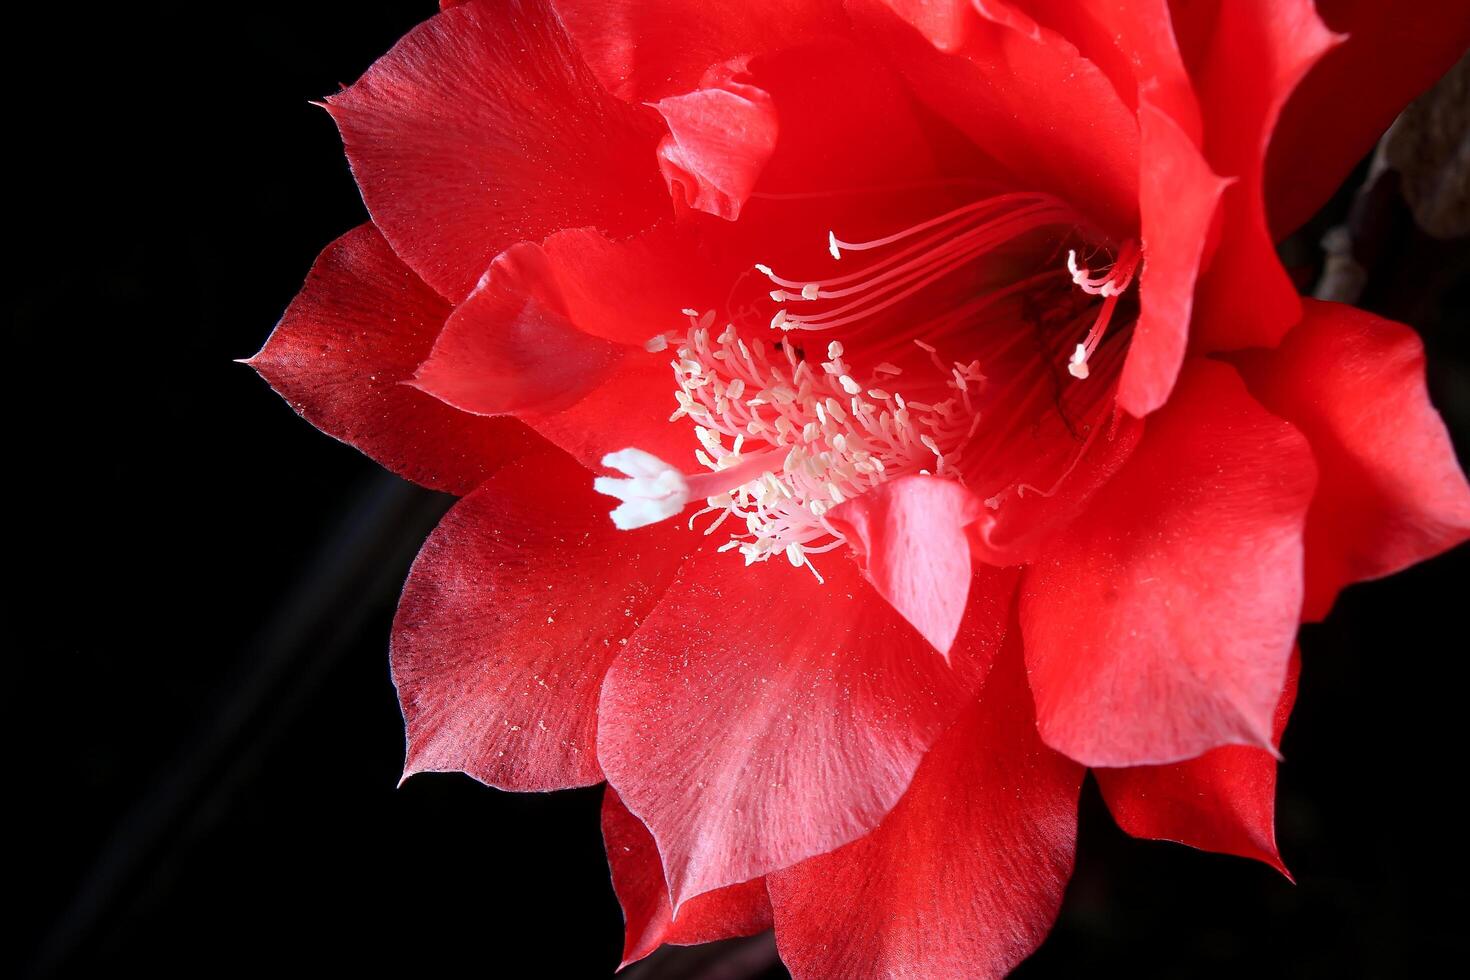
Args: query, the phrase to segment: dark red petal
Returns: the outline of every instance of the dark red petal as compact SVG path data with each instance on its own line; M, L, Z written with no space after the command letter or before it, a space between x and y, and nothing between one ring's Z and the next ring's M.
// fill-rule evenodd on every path
M369 211L398 254L440 293L456 301L470 292L493 257L520 240L538 241L560 228L589 225L619 236L651 225L670 210L652 155L659 136L656 121L608 95L579 59L547 0L483 0L457 5L415 28L347 90L325 101L341 131L348 156Z
M676 203L734 222L776 146L778 127L775 109L770 96L761 88L735 80L746 73L746 58L713 67L694 91L665 98L653 104L671 131L658 145L659 166Z
M1116 235L1129 235L1137 228L1138 130L1133 115L1104 73L1079 53L1074 45L1001 0L973 4L959 0L931 4L918 0L848 0L856 23L875 39L909 82L919 99L966 133L982 150L1009 168L1022 185L1054 192Z
M1250 858L1264 862L1289 877L1275 840L1275 798L1277 763L1269 751L1249 746L1224 746L1191 760L1168 765L1094 770L1094 776L1119 827L1134 837L1173 841L1208 851ZM1278 746L1296 696L1300 657L1293 653L1285 688L1276 709L1273 730L1274 741Z
M1168 406L1154 415L1134 455L1025 576L1019 608L1041 735L1049 745L1090 766L1121 766L1175 762L1226 744L1270 745L1271 720L1283 683L1302 604L1302 530L1316 477L1308 443L1291 425L1269 414L1253 400L1232 368L1215 362L1190 361Z
M603 833L614 886L625 917L625 936L622 967L641 959L663 944L690 945L758 933L772 927L772 915L764 877L700 895L683 904L677 919L672 918L669 896L654 840L642 823L627 810L611 787L606 788L602 811Z
M780 954L796 980L962 977L1002 977L1039 946L1055 918L1072 868L1081 767L1047 748L1038 738L1018 651L1012 647L999 661L978 698L925 757L905 795L876 831L853 843L768 877Z
M1168 114L1153 105L1150 91L1145 93L1138 109L1143 163L1140 181L1140 215L1145 262L1140 281L1140 312L1119 382L1118 402L1124 410L1141 417L1161 407L1170 394L1187 349L1196 282L1209 232L1227 183L1211 170L1193 141Z
M608 90L629 101L649 101L692 90L709 66L739 57L767 54L847 31L840 0L762 0L757 10L738 3L712 3L707 0L552 0L584 59Z
M674 521L634 533L617 531L608 519L606 499L592 491L592 474L558 451L546 451L508 465L450 511L424 545L403 592L393 627L392 670L407 728L405 776L424 771L462 771L490 785L513 791L548 790L596 783L602 778L594 751L597 695L608 664L660 597L695 540Z
M1351 170L1368 152L1404 106L1440 78L1470 46L1470 10L1463 0L1417 0L1411 3L1386 3L1381 0L1319 0L1318 9L1330 29L1348 34L1346 41L1326 55L1310 72L1288 102L1271 143L1266 168L1268 216L1278 239L1300 226L1327 200Z
M733 555L711 555L692 563L607 673L599 709L598 755L609 781L657 840L675 906L697 895L763 875L846 843L874 828L902 794L923 755L973 697L1003 636L1014 576L988 569L976 574L966 618L948 664L868 585L845 554L816 559L827 584L819 585L807 569L775 562L745 569Z
M890 481L832 510L827 518L856 546L866 577L876 590L947 659L965 613L971 579L971 556L965 528L980 517L982 504L966 489L952 480L925 476L906 476Z
M1306 536L1306 620L1325 617L1340 589L1351 583L1388 575L1446 550L1470 538L1470 492L1446 430L1426 391L1423 346L1412 329L1344 305L1306 300L1304 319L1277 351L1241 359L1242 370L1255 395L1273 412L1291 421L1307 436L1321 471L1319 489L1309 512Z
M247 361L303 417L329 435L354 446L399 475L430 488L458 494L468 493L503 463L542 444L514 420L481 418L461 412L403 384L429 351L449 311L448 305L399 260L371 223L343 235L324 250L308 274L305 284L260 352Z
M1233 0L1216 4L1176 4L1173 9L1182 33L1209 37L1194 70L1203 115L1206 153L1215 172L1237 180L1224 192L1219 247L1201 283L1194 329L1200 350L1212 351L1276 345L1301 315L1300 297L1276 255L1274 240L1265 216L1264 174L1267 149L1283 106L1303 77L1339 39L1320 20L1311 0Z

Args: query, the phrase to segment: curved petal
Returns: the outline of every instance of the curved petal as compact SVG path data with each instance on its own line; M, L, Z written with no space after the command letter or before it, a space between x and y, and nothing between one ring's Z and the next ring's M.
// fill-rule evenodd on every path
M559 452L547 451L510 464L450 510L419 553L402 594L393 627L392 670L407 728L406 776L425 771L462 771L498 789L536 791L594 784L602 779L595 755L596 702L605 669L646 614L656 605L695 540L674 521L633 534L615 530L586 470Z
M1174 12L1183 33L1209 36L1198 63L1192 66L1203 113L1206 154L1215 171L1237 181L1224 193L1219 245L1201 282L1195 330L1200 351L1230 350L1253 346L1275 346L1301 316L1300 298L1277 256L1265 209L1264 176L1267 150L1284 104L1307 73L1339 39L1322 23L1311 0L1231 0L1223 3L1174 5Z
M1012 647L996 666L979 697L926 756L905 795L875 831L853 843L768 877L780 954L796 980L958 977L1002 977L1040 944L1055 919L1072 866L1082 768L1044 746L1037 736L1018 651Z
M709 281L698 240L672 228L662 227L616 244L589 228L555 233L541 246L521 242L497 258L474 293L456 309L412 382L422 390L464 411L485 415L513 414L591 467L606 453L634 445L670 460L691 459L697 444L690 429L667 424L676 406L669 354L649 348L649 340L672 327L687 329L688 319L679 309L713 303L719 287Z
M1140 211L1144 265L1140 282L1139 315L1119 382L1118 401L1125 411L1141 417L1161 407L1172 390L1187 349L1196 285L1207 239L1228 181L1216 176L1186 132L1152 102L1152 92L1145 92L1139 110L1142 161Z
M1309 73L1287 103L1269 149L1266 168L1267 211L1277 239L1295 230L1322 206L1393 121L1405 105L1437 81L1470 46L1470 13L1462 0L1426 0L1394 4L1373 0L1319 0L1318 8L1329 28L1347 34L1346 41L1327 54Z
M833 555L819 565L827 583L821 586L806 570L775 563L742 569L732 555L694 561L607 673L599 708L598 755L609 781L657 840L675 908L702 893L754 878L846 843L875 827L901 795L925 751L972 698L1004 633L1013 575L990 570L975 577L968 614L948 665L872 590L845 555Z
M655 843L645 827L624 807L613 788L606 788L602 810L603 833L614 887L625 916L625 937L621 968L647 956L663 944L690 945L759 933L772 927L772 914L763 877L697 896L684 904L674 919Z
M554 6L586 62L608 90L628 101L656 100L692 89L709 66L741 57L765 54L847 32L840 0L763 0L757 13L738 3L711 3L706 0L553 0Z
M1300 432L1260 408L1228 365L1198 360L1189 363L1168 406L1150 418L1149 428L1126 466L1093 499L1088 512L1052 543L1051 552L1026 571L1021 594L1021 623L1041 734L1048 744L1088 766L1121 766L1175 762L1226 744L1271 745L1271 724L1298 625L1302 592L1302 531L1316 476L1311 454Z
M324 432L355 447L399 475L430 488L457 494L467 494L502 464L543 444L514 420L481 418L455 409L403 384L430 350L450 307L401 262L371 223L344 234L324 250L262 350L247 361L298 413Z
M1277 762L1269 751L1249 746L1224 746L1193 759L1168 765L1094 770L1094 776L1118 826L1134 837L1173 841L1204 850L1259 860L1290 877L1279 855L1275 835L1275 799ZM1301 656L1294 652L1273 723L1274 742L1278 747L1296 696Z
M1107 73L1125 104L1136 109L1144 89L1157 109L1169 116L1188 138L1197 142L1202 135L1199 108L1173 29L1173 18L1167 0L1022 0L1023 6L1041 22L1077 45L1081 53Z
M778 124L772 100L764 90L736 79L747 74L746 58L713 67L694 91L665 98L652 105L668 125L670 134L658 145L659 166L676 204L702 211L730 221L736 220L776 145Z
M1306 300L1304 319L1277 351L1241 358L1242 370L1251 389L1267 408L1296 425L1307 436L1321 471L1319 490L1309 511L1306 535L1306 620L1324 618L1340 590L1350 583L1389 575L1470 539L1470 491L1444 424L1427 396L1423 345L1411 328L1344 305Z
M367 207L395 251L429 284L453 301L468 295L494 256L521 240L537 241L560 228L593 225L612 235L630 234L670 213L652 153L659 137L656 121L606 94L578 57L547 0L482 0L453 6L415 28L348 89L327 99Z
M1137 227L1138 131L1134 116L1103 72L1079 53L1074 45L1002 0L930 2L914 0L848 0L856 24L870 36L882 39L882 49L907 79L918 98L968 135L983 151L1007 167L1023 185L1053 191L1116 236L1129 237Z
M570 406L609 378L626 352L621 346L581 331L571 322L546 254L539 246L521 242L499 255L471 294L451 313L431 352L414 376L414 385L450 405L479 415L545 414Z
M926 476L906 476L890 481L830 511L828 519L857 548L866 578L877 590L947 660L965 612L972 575L970 550L964 529L981 517L981 504L968 490L953 480Z

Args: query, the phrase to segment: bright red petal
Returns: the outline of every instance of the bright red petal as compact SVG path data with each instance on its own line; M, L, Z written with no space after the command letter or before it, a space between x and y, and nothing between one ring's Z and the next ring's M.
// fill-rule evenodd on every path
M839 553L817 563L827 582L820 586L808 570L775 563L744 569L733 555L712 555L692 563L606 675L599 711L598 755L609 781L656 838L676 907L693 896L760 876L846 843L874 828L901 795L921 757L975 694L1003 635L1013 575L990 570L976 576L965 622L948 664L864 582L853 562Z
M1423 345L1412 329L1347 306L1307 300L1304 319L1276 352L1241 359L1246 380L1266 407L1299 427L1309 439L1322 475L1309 513L1306 537L1306 620L1325 617L1341 588L1354 582L1385 576L1440 553L1470 538L1470 493L1443 422L1427 397Z
M1170 404L1155 415L1127 465L1092 500L1089 510L1052 543L1051 553L1027 570L1021 594L1021 620L1040 730L1045 742L1088 766L1120 766L1175 762L1226 744L1270 745L1271 723L1297 629L1302 597L1302 533L1316 472L1305 438L1256 404L1232 368L1211 361L1188 363Z
M958 977L1002 977L1039 946L1055 918L1072 868L1081 768L1043 745L1037 736L1018 651L1013 648L998 662L980 696L926 756L905 795L879 827L861 840L768 877L781 956L796 980Z
M1145 262L1140 283L1140 312L1119 382L1118 402L1126 411L1141 417L1161 407L1169 396L1185 356L1194 306L1195 286L1210 229L1227 183L1213 172L1190 137L1165 112L1154 106L1147 91L1139 108L1142 159L1140 211Z
M983 151L1006 166L1023 186L1053 191L1115 235L1126 236L1137 228L1138 130L1134 117L1105 74L1066 40L1002 1L925 3L918 0L848 0L857 25L871 36L909 81L918 98L968 135Z
M965 613L971 579L971 556L965 528L981 516L981 504L968 490L951 480L922 476L911 476L894 479L834 509L827 517L859 550L865 575L879 593L947 659Z
M736 79L746 75L746 59L712 68L695 91L662 99L652 106L663 118L671 133L658 144L659 167L677 204L735 221L776 146L778 127L774 103L764 90Z
M708 67L739 57L767 54L847 31L840 0L762 0L757 11L739 3L712 3L707 0L552 0L583 57L608 90L629 101L651 101L693 89Z
M1169 765L1094 770L1094 776L1119 827L1134 837L1173 841L1209 851L1256 859L1290 876L1280 858L1275 837L1275 800L1277 761L1264 749L1245 746L1226 746L1212 750L1195 759ZM1284 691L1276 709L1273 730L1275 744L1279 745L1295 699L1299 672L1299 654L1293 654Z
M1439 79L1470 46L1470 11L1463 0L1415 0L1411 3L1387 3L1382 0L1319 0L1317 7L1330 29L1348 34L1345 42L1327 54L1310 72L1288 102L1271 143L1266 167L1268 215L1278 239L1300 226L1331 196L1349 172L1369 151L1405 105Z
M519 240L538 241L561 228L590 225L619 236L649 226L670 210L655 167L656 121L606 94L578 57L546 0L482 0L453 6L411 31L354 85L326 102L343 135L346 151L369 211L398 254L440 293L456 301L469 293L494 257Z
M490 785L512 791L548 790L597 783L602 777L595 755L596 703L604 672L625 641L660 598L694 541L675 521L634 533L616 531L607 516L606 499L593 492L591 474L558 451L532 455L504 468L447 514L423 547L403 591L393 628L392 669L407 727L405 776L424 771L462 771Z
M354 446L399 475L430 488L458 494L467 494L503 463L542 444L514 420L480 418L457 410L403 384L430 350L450 307L399 260L372 224L364 224L328 245L311 269L305 284L260 352L247 361L303 417L329 435Z
M1194 329L1202 351L1229 350L1252 346L1275 346L1302 315L1298 294L1276 255L1274 239L1266 220L1264 181L1266 153L1283 106L1300 81L1337 40L1319 18L1311 0L1234 0L1217 4L1174 4L1182 33L1209 36L1194 72L1203 112L1206 153L1215 171L1236 181L1224 194L1219 246L1201 283Z
M683 905L677 919L673 919L669 896L655 843L645 827L624 807L613 788L606 788L602 811L603 833L613 881L625 917L625 941L621 968L643 958L663 944L690 945L758 933L772 927L772 915L764 877L697 896Z
M482 415L545 414L570 406L609 378L626 352L623 347L579 330L571 321L545 252L537 245L522 242L498 256L476 288L450 315L431 353L415 374L414 385L458 409Z
M1154 106L1169 116L1192 141L1200 139L1200 111L1175 36L1168 0L1022 0L1022 5L1040 21L1078 46L1083 55L1103 69L1112 79L1121 99L1131 108L1137 108L1141 91L1147 91Z

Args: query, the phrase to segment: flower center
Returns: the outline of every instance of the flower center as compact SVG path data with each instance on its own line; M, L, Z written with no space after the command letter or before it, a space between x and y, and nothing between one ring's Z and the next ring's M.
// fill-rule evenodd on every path
M1107 391L1057 393L1062 350L1073 384L1083 381L1142 259L1135 243L1126 243L1099 272L1079 263L1077 247L1061 263L1058 243L1079 236L1077 214L1056 199L1042 194L1008 194L976 202L873 241L847 242L829 233L828 250L835 262L851 255L876 256L849 274L811 279L790 279L761 264L755 268L774 285L768 296L779 306L766 328L715 327L716 313L685 310L690 325L682 335L654 337L649 350L675 349L676 410L669 421L690 419L700 446L694 455L707 472L693 476L639 450L625 450L603 459L630 479L599 478L596 489L624 501L612 514L619 527L636 527L672 516L698 498L707 504L690 519L712 514L706 535L736 519L730 539L719 551L739 549L748 565L780 554L820 576L809 557L841 547L845 538L825 518L831 509L900 475L943 475L991 492L991 507L1009 490L1035 489L1025 481L1044 470L1033 439L1021 438L1045 413L1097 406ZM1078 454L1074 438L1064 451ZM1114 374L1119 354L1106 365Z

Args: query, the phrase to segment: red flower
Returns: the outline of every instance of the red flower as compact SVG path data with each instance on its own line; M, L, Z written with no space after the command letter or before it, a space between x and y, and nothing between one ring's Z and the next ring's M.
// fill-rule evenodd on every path
M425 545L402 596L391 655L409 735L406 773L459 769L504 790L543 790L608 782L603 827L628 926L626 955L774 927L795 977L1001 975L1035 948L1050 927L1071 867L1078 786L1088 765L1125 830L1280 864L1272 835L1273 755L1294 693L1293 642L1300 621L1323 617L1343 585L1401 569L1470 536L1470 495L1423 385L1423 352L1410 329L1349 308L1299 299L1272 243L1315 210L1408 98L1437 78L1470 39L1459 3L1255 2L1169 4L1162 0L771 0L749 5L670 0L514 0L455 4L410 33L355 85L327 100L373 220L328 247L254 365L308 420L423 485L465 495Z

